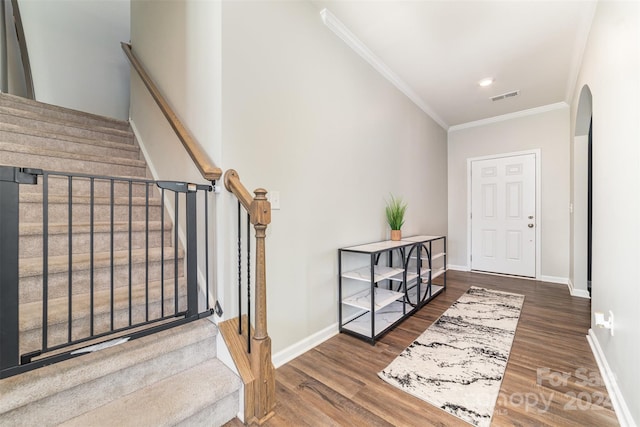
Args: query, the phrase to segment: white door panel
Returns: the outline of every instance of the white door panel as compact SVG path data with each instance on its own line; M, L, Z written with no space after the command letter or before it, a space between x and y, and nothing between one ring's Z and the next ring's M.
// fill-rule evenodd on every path
M534 153L510 157L473 161L471 173L472 188L471 201L472 207L471 230L471 268L475 270L531 277L535 277L536 253L536 224L535 211L536 192L535 187L536 159Z

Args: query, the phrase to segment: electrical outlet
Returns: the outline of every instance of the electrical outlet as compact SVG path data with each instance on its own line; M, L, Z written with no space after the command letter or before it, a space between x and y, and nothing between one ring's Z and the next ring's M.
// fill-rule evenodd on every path
M611 336L614 336L614 316L611 310L609 310L609 318L605 319L603 312L594 312L595 325L600 328L609 329Z

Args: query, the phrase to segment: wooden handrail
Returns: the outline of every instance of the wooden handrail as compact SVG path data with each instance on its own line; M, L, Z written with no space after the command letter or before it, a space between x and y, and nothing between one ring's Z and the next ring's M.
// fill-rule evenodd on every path
M250 212L252 202L253 198L249 192L240 181L238 173L234 169L230 169L225 172L224 178L224 182L225 188L236 196L246 210Z
M122 48L134 69L135 69L166 118L204 178L210 181L218 180L222 174L221 169L215 166L213 162L199 144L182 123L161 93L142 65L132 51L131 43L121 42Z
M252 393L252 395L245 396L245 414L251 424L261 424L267 419L272 416L275 405L275 375L271 357L271 341L267 331L266 271L266 250L265 246L266 230L271 221L271 206L266 197L267 191L261 187L254 191L256 197L253 197L241 182L238 174L235 170L231 169L224 174L224 181L226 189L235 195L247 211L249 215L249 219L255 230L256 247L255 284L255 331L252 336L250 357L249 361L253 377L251 384L245 384L245 392Z

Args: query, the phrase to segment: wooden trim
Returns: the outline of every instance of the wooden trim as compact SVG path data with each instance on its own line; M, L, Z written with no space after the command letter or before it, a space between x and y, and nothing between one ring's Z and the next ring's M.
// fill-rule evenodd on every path
M224 182L225 188L236 196L246 210L251 213L251 206L253 202L253 198L249 192L240 181L238 173L234 169L230 169L225 172L224 178Z
M251 363L247 349L247 334L246 336L247 327L243 328L244 332L242 335L238 334L238 325L239 319L236 317L225 321L218 324L219 330L228 348L239 375L244 385L244 410L245 420L249 420L254 417L255 407L255 377L251 368ZM247 324L247 316L243 315L240 321L246 326ZM253 327L251 331L253 336Z
M221 169L215 166L213 162L177 116L132 51L131 44L121 42L122 48L134 69L135 69L171 126L204 178L210 181L218 180L222 175Z

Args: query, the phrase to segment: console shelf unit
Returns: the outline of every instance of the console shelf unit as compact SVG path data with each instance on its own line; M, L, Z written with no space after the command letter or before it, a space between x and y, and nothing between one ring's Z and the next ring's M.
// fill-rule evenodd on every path
M350 334L368 341L372 344L383 335L444 290L446 283L446 272L444 268L436 270L440 274L445 273L445 286L432 285L432 280L437 273L432 273L433 261L441 257L444 261L443 266L446 266L446 236L416 236L406 238L400 241L384 241L338 249L339 275L339 328L341 332ZM350 256L351 264L360 265L356 268L343 271L344 258L348 253L360 255ZM433 257L432 242L442 240L443 252ZM386 257L386 265L380 264ZM366 259L369 264L362 266Z

